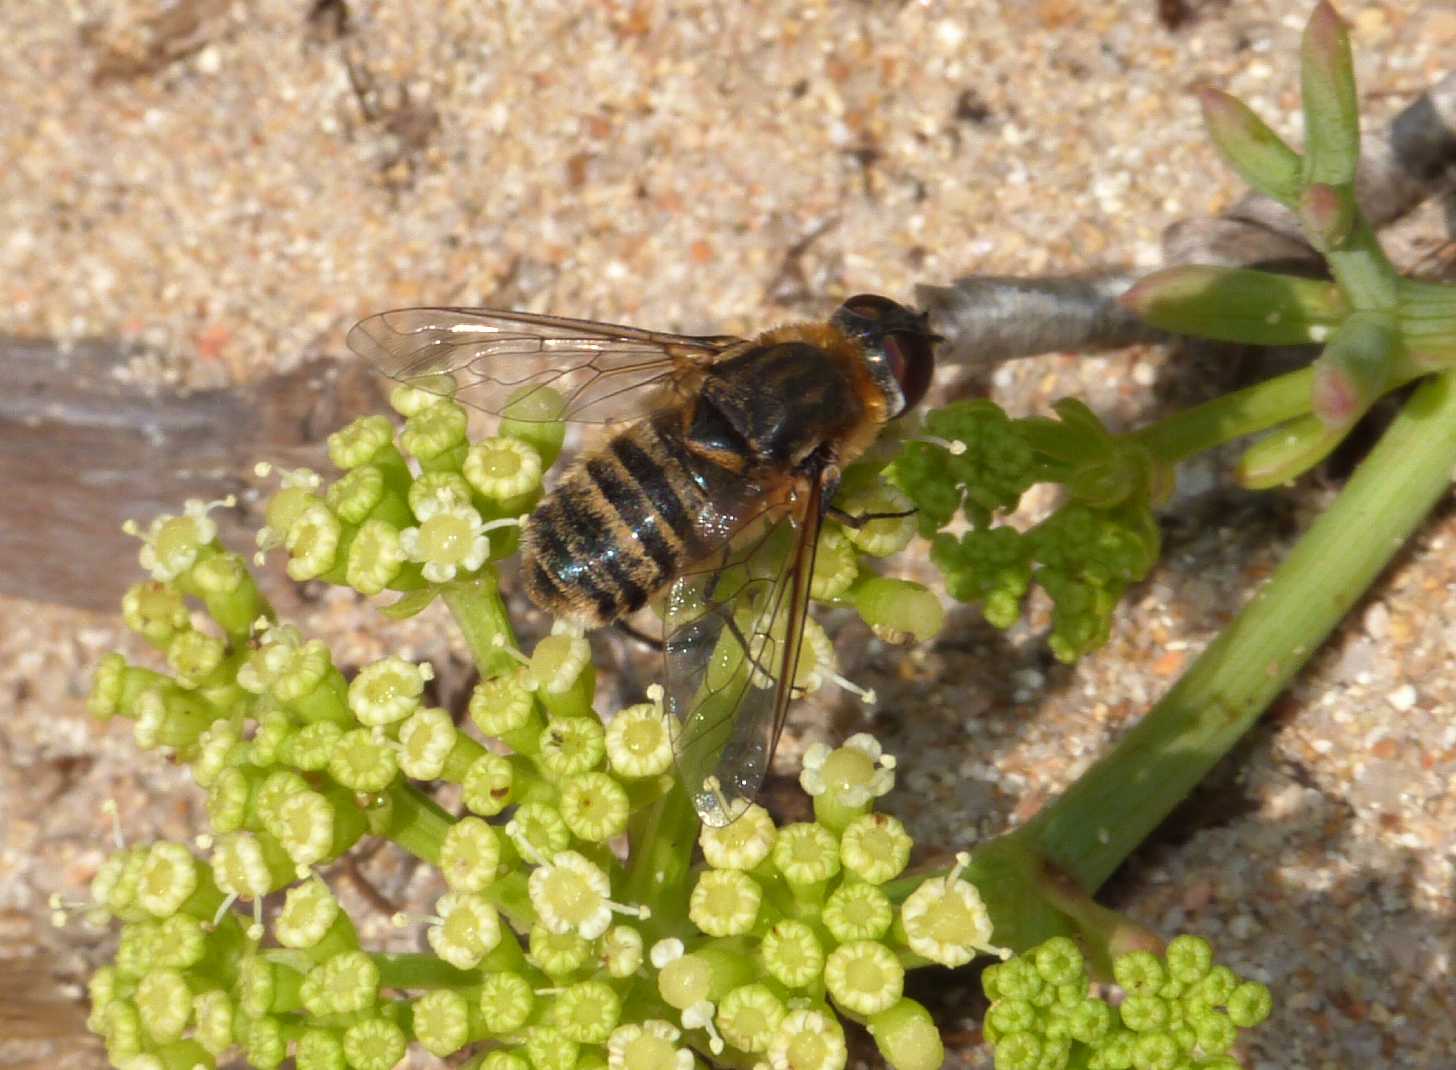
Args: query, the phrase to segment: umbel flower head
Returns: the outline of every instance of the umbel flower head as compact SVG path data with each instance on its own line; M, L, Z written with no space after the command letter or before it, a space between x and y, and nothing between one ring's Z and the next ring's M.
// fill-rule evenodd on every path
M849 1057L839 1013L863 1022L895 1070L934 1070L944 1056L929 1012L904 994L906 961L959 964L993 948L990 915L962 868L920 881L903 878L912 845L903 823L874 809L895 785L895 762L869 734L809 750L800 782L813 799L815 819L779 827L765 808L750 804L726 827L702 828L673 770L678 728L655 686L642 703L602 713L589 639L558 621L526 656L512 631L493 558L508 553L561 445L560 399L538 387L524 388L494 439L473 443L451 382L432 377L393 396L407 423L400 435L384 417L362 418L330 439L330 455L345 473L330 484L314 472L285 473L259 547L287 549L291 576L400 597L385 610L402 618L439 598L456 618L481 676L459 717L430 666L401 650L356 667L275 615L240 559L218 546L206 503L148 527L141 557L153 578L127 595L126 622L160 653L164 669L142 668L116 653L103 661L88 705L99 717L132 719L140 743L164 749L207 790L205 856L170 842L118 850L95 876L92 911L122 923L115 961L93 977L90 1024L116 1067L179 1070L239 1063L272 1070L291 1058L300 1070L391 1070L414 1044L440 1059L470 1059L489 1070L686 1070L702 1062L798 1070L843 1070ZM818 595L857 608L883 636L938 628L939 604L927 591L873 574L860 553L890 553L908 537L914 518L892 518L855 534L830 527L813 582ZM395 924L419 930L411 952L371 947L325 867L364 844L386 841L432 870L444 887L428 916L394 915ZM837 679L829 637L813 625L798 684L806 690ZM1215 969L1199 990L1251 1018L1258 1000L1223 984ZM906 500L890 487L861 489L865 507L888 511Z

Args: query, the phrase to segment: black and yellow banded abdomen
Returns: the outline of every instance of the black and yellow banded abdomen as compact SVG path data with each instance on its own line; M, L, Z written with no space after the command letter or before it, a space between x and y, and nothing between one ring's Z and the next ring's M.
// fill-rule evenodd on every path
M682 410L664 410L630 427L578 462L529 516L523 543L523 565L528 593L535 603L553 615L596 628L639 608L689 566L724 546L746 506L752 506L763 493L755 482L745 479L741 459L706 455L691 448L684 437Z

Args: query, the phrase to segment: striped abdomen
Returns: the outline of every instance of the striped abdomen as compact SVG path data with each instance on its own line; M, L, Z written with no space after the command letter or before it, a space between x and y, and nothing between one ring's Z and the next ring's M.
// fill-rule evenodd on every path
M744 510L761 499L764 490L743 475L744 459L702 453L689 447L684 436L683 411L669 408L635 424L577 463L530 515L523 540L523 566L528 594L537 605L554 615L595 627L638 609L689 565L723 546Z

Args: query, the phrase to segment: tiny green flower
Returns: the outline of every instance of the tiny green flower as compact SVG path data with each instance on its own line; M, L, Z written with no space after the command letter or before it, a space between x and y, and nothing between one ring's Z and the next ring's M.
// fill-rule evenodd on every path
M149 852L146 847L118 850L103 861L90 885L90 895L98 905L124 921L139 920L148 916L137 901L138 889Z
M191 629L190 615L181 592L169 583L154 580L133 585L125 594L122 604L123 620L129 628L158 648L164 648L177 634Z
M243 959L236 988L240 1008L248 1017L257 1018L270 1014L280 1014L297 1009L300 984L302 979L298 972L284 965L255 954L250 954Z
M834 938L843 943L858 940L878 939L888 932L893 921L893 908L887 896L876 886L856 881L842 883L830 896L821 914L824 924Z
M120 996L121 975L114 965L108 965L98 968L87 981L87 993L90 1006L86 1027L90 1032L98 1034L104 1030L104 1020L106 1008Z
M201 920L186 914L175 914L160 922L157 932L156 964L161 967L169 967L185 970L200 963L207 953L209 931L205 931Z
M525 728L531 721L534 710L534 699L526 684L524 669L513 673L481 681L473 690L468 709L472 720L484 735L501 738Z
M839 846L832 834L822 826L814 823L797 823L785 827L779 832L772 850L773 863L778 870L791 884L804 885L825 881L840 871Z
M341 1038L333 1030L309 1029L303 1032L296 1045L295 1058L296 1070L346 1070L347 1062Z
M757 919L763 893L758 884L748 874L735 870L709 870L700 874L689 901L689 919L702 931L710 936L723 937L745 934L752 929Z
M135 521L128 521L123 530L144 540L139 557L140 566L159 582L169 582L191 569L204 549L214 546L217 535L217 525L208 514L214 509L233 506L236 500L230 498L209 502L193 499L186 500L182 516L160 515L153 520L144 535Z
M341 909L329 886L320 879L315 878L296 885L289 889L282 908L274 922L274 935L284 947L302 949L314 947L324 938L341 914Z
M467 417L464 409L452 400L441 400L410 415L400 433L400 443L403 448L430 467L440 467L430 464L466 445Z
M419 780L434 780L441 776L447 759L457 740L457 732L448 712L440 708L426 708L417 710L406 719L400 730L398 759L401 770L409 777Z
M219 638L196 631L181 631L173 638L166 651L167 661L178 681L184 688L196 688L207 684L223 663L226 655L226 646Z
M277 755L279 761L305 772L315 772L325 769L343 737L345 731L336 723L326 721L304 726L281 743Z
M1227 1009L1230 1020L1240 1028L1252 1028L1267 1019L1272 1010L1272 997L1267 986L1257 982L1245 981L1238 986L1229 997Z
M852 808L865 806L892 790L895 780L895 759L885 754L877 739L868 733L859 733L852 736L839 748L832 749L821 743L811 745L804 755L800 784L809 795L817 799L828 794L839 807Z
M553 634L542 639L532 653L528 670L529 677L543 693L560 696L570 691L590 665L590 647L585 637L569 634Z
M266 553L282 545L287 532L301 512L319 499L316 492L323 484L323 478L311 469L282 470L281 488L268 499L265 509L265 522L255 535L259 552L253 557L256 564L263 565ZM268 476L273 470L273 466L264 461L253 469L260 478Z
M281 625L268 628L259 638L259 645L238 673L239 686L255 694L269 693L281 703L292 704L311 696L316 689L333 675L332 659L327 646L318 639L305 642L294 627Z
M344 1034L343 1049L348 1065L355 1070L391 1070L406 1054L408 1040L402 1029L394 1023L382 1018L374 1018L350 1025Z
M358 418L327 437L327 447L330 459L340 469L349 470L374 461L382 452L390 450L393 446L394 428L388 417L381 414L372 414Z
M513 770L510 760L498 754L486 753L471 763L462 784L462 795L465 806L473 813L487 817L498 814L513 802Z
M501 849L497 831L478 817L466 817L457 821L446 834L441 850L440 867L447 885L455 892L480 892L495 880L500 865Z
M588 842L601 843L625 832L630 814L630 801L624 788L610 776L601 772L584 772L569 778L561 787L560 811L562 818L575 837Z
M1010 952L989 944L992 933L990 918L978 892L973 885L960 879L959 873L969 861L969 856L963 853L957 856L957 864L945 878L928 878L902 904L901 917L910 949L925 958L946 966L960 966L970 961L978 951L1007 958Z
M912 842L902 823L894 817L878 813L870 813L851 821L841 837L841 856L845 869L867 883L879 885L898 876L908 863Z
M803 1009L790 1012L781 1023L768 1051L769 1060L773 1070L841 1070L847 1064L848 1052L843 1033L837 1022L827 1015L815 1010Z
M381 469L373 465L363 465L349 471L329 487L325 494L325 503L346 523L356 525L361 524L385 497L385 479Z
M1168 978L1164 963L1151 951L1135 951L1117 957L1113 965L1115 981L1129 994L1156 995L1167 982Z
M228 721L220 719L214 722L198 739L196 753L191 765L193 778L201 788L210 788L232 758L234 751L241 741L237 727Z
M186 847L178 843L160 842L152 844L147 850L138 881L136 896L137 902L155 918L167 918L176 913L198 888L200 875L197 861Z
M179 1039L191 1019L193 1010L193 997L181 973L173 969L159 969L148 973L141 981L137 988L135 1000L144 1028L154 1041L164 1044Z
M464 462L462 472L466 480L482 495L497 502L511 503L540 489L543 469L541 457L529 444L516 438L495 437L471 445Z
M723 827L702 826L699 841L708 865L716 869L748 871L756 868L774 849L777 831L769 814L763 807L753 803L736 820Z
M825 965L824 980L829 993L838 1005L858 1014L869 1015L884 1011L898 1002L903 993L905 971L892 950L882 944L870 939L843 944L830 953Z
M342 526L337 516L321 501L316 501L305 508L294 520L284 538L284 545L290 555L286 570L291 579L300 582L317 578L334 567L342 534Z
M426 935L431 947L439 957L460 970L474 969L484 956L499 944L502 936L497 911L491 903L478 893L446 893L437 901L436 910L441 922L429 926Z
M761 1054L767 1051L788 1012L782 1001L768 988L761 984L750 984L732 990L723 999L718 1007L716 1023L726 1041L733 1046L747 1052Z
M540 737L539 752L541 763L550 776L561 779L591 770L600 764L605 754L604 731L600 722L593 717L570 717L551 719Z
M122 927L114 964L124 978L139 979L159 966L157 951L159 927L154 921L127 923Z
M428 993L412 1003L411 1024L415 1037L427 1051L439 1058L448 1057L465 1046L470 1040L470 1009L464 996L450 989L440 989Z
M789 988L804 988L819 978L824 965L824 953L812 929L804 923L796 920L784 920L774 925L763 938L760 951L764 966L769 975Z
M435 499L445 504L457 504L470 505L472 501L471 487L460 473L447 470L437 470L423 473L411 482L408 492L408 505L418 518L420 508L429 509L425 502Z
M395 581L408 557L399 529L381 518L370 518L361 525L347 552L345 567L345 580L348 585L363 594L371 596L379 594Z
M606 727L606 751L612 771L625 778L634 779L659 775L671 769L673 761L672 741L665 714L661 704L649 702L628 707L618 712Z
M1195 984L1208 974L1213 965L1213 948L1207 940L1191 934L1181 934L1169 942L1165 954L1169 975L1187 986Z
M369 1010L376 1004L379 984L379 970L367 953L360 950L349 950L333 956L316 966L305 977L299 993L304 1006L312 1015L344 1014Z
M212 989L197 996L193 1001L194 1029L193 1037L207 1052L215 1057L219 1056L232 1046L236 1008L232 998L220 989Z
M330 757L327 768L330 776L344 786L354 791L368 793L381 792L394 781L398 773L397 756L387 740L376 729L360 728L344 733Z
M134 1003L127 999L117 999L108 1004L104 1017L103 1031L108 1059L114 1065L122 1065L129 1059L141 1054L143 1046L143 1032L140 1016Z
M258 1070L276 1070L287 1057L287 1041L284 1035L282 1022L279 1018L271 1016L249 1018L245 1017L240 1020L244 1035L242 1039L244 1054L248 1064Z
M559 811L554 807L544 802L528 802L518 806L512 818L505 826L505 831L517 851L526 860L540 864L570 846L571 833Z
M538 1025L528 1028L525 1047L528 1057L536 1070L573 1070L579 1054L578 1042L568 1039L561 1030L551 1026Z
M275 838L268 834L239 831L220 836L214 847L211 862L213 876L216 884L225 893L247 899L256 899L293 882L296 868Z
M810 594L813 599L819 601L833 601L841 597L849 590L859 573L859 564L855 548L842 529L825 527L820 534L814 565Z
M400 533L400 545L407 559L421 564L424 578L433 583L446 583L456 578L457 574L474 572L484 564L491 550L485 523L473 507L444 496L423 499L415 510L420 525L403 529Z
M1222 1006L1226 1004L1240 983L1236 974L1225 965L1215 965L1209 971L1196 985L1192 994L1202 1002L1212 1007Z
M904 494L889 484L881 482L867 491L847 496L835 504L847 513L856 516L868 514L901 513L906 515L868 520L857 528L846 526L844 530L845 537L863 552L878 557L885 557L898 552L908 545L917 532L917 520L914 503Z
M136 719L133 725L133 736L139 747L145 749L163 748L184 749L188 754L215 718L216 712L213 708L198 700L195 693L184 691L174 686L162 686L145 691L137 696L134 709Z
M535 996L531 984L518 974L509 972L488 973L482 986L480 998L480 1007L485 1027L490 1033L498 1035L514 1033L522 1027L529 1018L534 1005Z
M585 1044L604 1044L618 1024L622 1013L621 999L610 985L602 981L590 980L569 986L556 996L552 1008L552 1021L568 1039Z
M538 923L531 928L528 938L529 948L528 959L549 976L555 978L565 977L581 969L591 958L593 949L592 944L573 931L555 933Z
M363 667L348 687L348 704L361 724L367 726L382 726L404 720L418 708L425 683L434 676L428 664L418 665L395 656L389 656Z
M609 1070L693 1070L694 1060L691 1051L678 1045L682 1032L670 1023L659 1019L650 1019L643 1022L624 1025L613 1031L607 1043Z
M644 942L641 933L635 928L624 925L615 925L608 929L601 941L601 956L608 975L617 978L626 978L636 973L642 966L644 955Z
M610 882L606 873L576 852L564 851L557 854L551 863L537 866L532 872L529 881L529 896L542 926L554 933L575 932L588 941L603 935L611 923L614 910L627 911L610 900Z

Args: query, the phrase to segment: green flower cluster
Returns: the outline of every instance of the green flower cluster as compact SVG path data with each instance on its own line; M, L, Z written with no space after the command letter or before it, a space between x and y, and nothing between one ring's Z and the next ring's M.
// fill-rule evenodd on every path
M588 642L568 629L542 639L528 655L517 650L492 563L516 548L519 517L530 509L561 443L561 426L518 411L488 440L469 441L464 410L449 397L401 388L392 401L407 420L398 437L384 418L360 419L329 440L340 479L290 471L269 505L260 547L286 549L290 575L403 596L386 609L403 616L440 596L455 615L482 671L463 726L429 703L430 666L390 655L346 675L324 644L277 620L241 557L222 548L206 503L137 530L150 579L127 593L124 620L166 659L164 672L109 654L100 665L88 704L97 717L130 719L137 742L187 766L207 795L208 830L192 846L164 842L118 850L92 882L93 911L122 923L117 958L93 977L91 1024L118 1068L209 1068L238 1055L257 1068L388 1070L415 1044L442 1058L470 1049L474 1063L509 1070L597 1067L686 1070L697 1053L727 1064L838 1070L848 1058L840 1017L866 1023L889 1062L906 1070L940 1065L940 1038L925 1009L902 995L905 969L930 962L957 965L990 948L990 923L978 892L956 872L918 882L900 879L911 845L901 823L872 809L894 782L894 761L868 736L808 754L802 783L814 798L816 821L778 828L760 807L700 836L705 863L694 869L696 815L673 773L673 729L658 697L599 718ZM826 525L813 580L814 598L854 606L883 636L932 635L941 622L940 603L924 588L873 574L861 557L894 553L914 535L914 518L888 516L857 527ZM371 950L327 883L327 867L371 838L386 839L438 870L444 888L428 917L394 919L420 928L431 952L400 955ZM839 502L848 512L902 513L908 501L882 480L855 478ZM810 635L802 680L833 679L832 647ZM460 812L441 807L431 789L454 784Z
M1229 967L1214 964L1212 947L1202 938L1186 935L1171 940L1163 958L1142 950L1117 957L1113 974L1125 997L1116 1007L1090 994L1084 958L1072 939L1055 937L1024 954L985 969L982 986L992 1002L984 1023L985 1035L994 1048L996 1070L1053 1070L1073 1066L1096 1070L1238 1070L1240 1064L1231 1054L1239 1030L1256 1026L1271 1013L1271 996L1265 985L1240 979Z
M949 592L960 601L979 603L988 622L1004 630L1021 617L1027 593L1035 582L1052 598L1054 609L1049 645L1059 659L1069 662L1104 643L1108 635L1112 612L1128 585L1146 576L1157 559L1161 542L1151 507L1169 491L1170 471L1134 440L1110 434L1085 405L1068 399L1055 406L1059 419L1012 419L991 401L957 402L927 415L927 439L910 441L891 469L891 478L917 507L922 533L933 536L931 559L944 575ZM1026 490L1038 482L1058 483L1066 488L1067 502L1039 525L1024 533L996 519L1016 508ZM960 512L969 527L958 535L943 531Z

